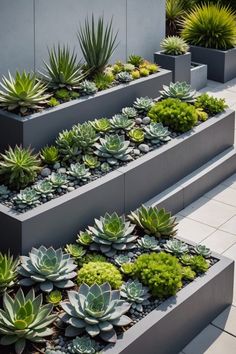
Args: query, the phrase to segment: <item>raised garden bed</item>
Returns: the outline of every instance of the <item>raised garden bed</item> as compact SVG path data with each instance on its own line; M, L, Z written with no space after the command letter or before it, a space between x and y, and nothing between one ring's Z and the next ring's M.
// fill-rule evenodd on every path
M192 62L191 65L191 88L196 90L198 91L205 87L207 84L207 65L205 64L201 64Z
M82 123L92 119L104 117L109 117L121 110L122 107L131 105L136 97L147 96L154 98L158 97L158 92L164 85L168 85L172 79L172 74L169 70L160 69L159 73L153 74L148 77L138 79L126 84L122 84L112 88L99 92L94 95L88 96L71 101L50 109L24 117L2 110L0 112L0 152L10 146L21 145L24 147L30 146L37 151L47 144L53 143L59 132L65 129L69 129L75 124Z

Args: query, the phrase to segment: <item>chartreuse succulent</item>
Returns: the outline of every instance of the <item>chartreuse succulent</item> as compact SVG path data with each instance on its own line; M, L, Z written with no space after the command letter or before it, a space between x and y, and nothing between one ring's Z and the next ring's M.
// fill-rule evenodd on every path
M73 159L75 159L79 154L80 153L78 145L76 142L75 135L75 130L71 129L73 130L65 130L61 132L56 140L56 145L59 151L60 157L65 161Z
M37 206L40 202L39 201L40 196L35 189L31 188L27 188L25 189L20 191L13 200L14 200L14 204L19 206L20 205L27 207L33 207Z
M35 284L39 285L41 291L48 292L48 293L52 291L54 287L63 289L72 287L74 284L72 280L76 275L75 270L77 266L72 259L69 254L64 254L61 248L56 250L52 247L48 248L42 246L37 249L33 247L28 256L21 256L21 264L18 269L18 273L24 278L20 280L20 284L24 286L31 286Z
M95 130L90 122L86 122L82 124L79 124L73 127L74 133L74 137L77 144L81 149L81 150L86 151L91 148L97 139L98 137Z
M115 263L119 266L123 265L122 264L130 262L131 260L129 256L124 254L118 254L120 255L115 255L114 258Z
M86 80L82 81L82 82L79 87L80 93L83 95L90 95L95 94L98 90L95 83L93 81Z
M66 314L62 319L69 325L65 331L66 336L74 336L80 333L82 328L92 337L98 336L105 341L115 343L117 339L117 335L114 326L125 326L131 323L131 319L124 314L130 309L130 304L125 301L120 299L120 292L116 290L112 291L109 283L105 283L100 286L95 284L90 287L85 284L81 285L78 292L74 291L69 291L68 294L69 301L61 303L61 305Z
M140 68L139 73L140 71L140 76L143 77L149 76L150 73L148 69L146 68Z
M122 285L120 293L122 298L124 298L127 302L131 303L131 307L136 310L140 312L144 311L143 310L143 306L150 296L149 291L148 293L148 288L143 286L137 279L133 280L129 280L125 283Z
M27 73L24 70L21 74L17 71L15 77L12 77L9 71L9 78L3 76L2 81L0 84L3 90L0 90L0 106L10 111L17 110L22 114L26 114L30 110L37 110L42 108L47 103L50 96L49 94L46 94L46 85L36 78L35 74Z
M106 282L109 283L112 289L119 289L121 286L123 282L122 280L122 276L119 270L112 264L104 261L100 262L99 261L93 262L93 261L83 265L81 269L79 269L77 277L77 281L78 285L80 285L84 283L90 286L96 283L96 284L101 285Z
M209 262L201 255L195 255L193 256L189 254L184 254L180 259L181 263L186 266L190 266L193 271L197 273L203 273L207 271L209 267Z
M128 118L127 115L119 114L118 114L114 116L113 117L111 120L111 124L114 129L117 129L130 130L134 124L134 122L133 120Z
M128 250L134 248L134 242L138 236L134 234L135 225L133 225L128 221L125 220L125 216L120 216L116 213L110 214L106 213L105 216L99 219L95 219L95 223L93 227L89 226L88 228L91 234L93 242L90 246L90 249L94 251L99 251L110 257L115 255L117 251L121 251Z
M77 264L78 262L79 266L83 266L85 264L92 262L107 262L107 258L103 255L95 252L88 252L81 258L77 259Z
M74 258L79 259L77 258L81 258L86 254L86 250L81 246L77 244L67 244L65 248L65 251L69 254Z
M81 181L85 181L90 177L91 173L90 174L89 169L86 168L84 164L77 163L75 164L71 164L68 170L68 174L76 179Z
M197 109L201 109L210 116L213 116L217 114L222 112L228 107L225 101L225 99L221 99L211 96L206 93L204 93L197 97L195 102L195 106Z
M106 133L111 130L112 127L109 119L105 118L99 118L101 119L96 119L92 122L91 123L95 130L101 133Z
M9 197L10 191L7 186L3 185L0 185L0 200L3 199L7 199L8 195Z
M167 37L163 40L162 41L160 45L164 53L167 54L175 56L184 54L188 52L189 47L186 41L180 37L176 36L171 36Z
M41 293L36 298L33 287L25 296L21 287L17 292L14 298L5 293L3 299L3 308L0 315L0 332L2 335L0 342L1 345L8 345L15 344L15 352L19 354L23 353L26 345L26 341L35 342L41 342L44 338L53 334L53 330L47 327L56 319L57 315L51 314L53 305L49 304L43 305L43 297Z
M132 160L132 156L129 154L131 153L133 149L129 147L130 143L129 141L125 141L124 138L116 134L117 135L106 135L105 138L100 138L99 143L95 143L94 145L96 149L95 154L100 157L105 158L106 158L108 163L111 165L115 165L119 161L127 161Z
M83 156L83 161L86 166L91 169L94 169L100 166L100 162L97 157L97 156L92 155L88 154L87 154Z
M1 154L0 167L0 175L2 175L5 183L12 188L19 189L23 188L34 182L40 169L39 165L40 161L37 155L34 155L30 148L24 148L17 146L13 149L10 147L6 150L4 154Z
M196 275L196 273L192 270L190 266L186 266L188 267L182 267L182 271L183 279L188 280L190 281L195 279Z
M73 354L98 354L98 350L97 352L98 347L97 343L92 339L89 336L85 335L86 336L78 337L78 336L74 339L73 339L71 344L68 347L69 352Z
M134 69L136 70L132 71L131 75L132 75L133 80L139 79L140 77L140 73L138 69Z
M34 186L34 189L40 197L44 197L45 198L49 197L53 197L53 193L55 189L49 180L45 179L40 181Z
M170 135L168 128L164 127L162 123L152 123L149 125L144 127L145 133L145 138L149 140L153 144L157 144L161 142L166 142L170 140L171 140Z
M155 207L145 207L143 204L136 212L132 212L128 217L131 221L142 229L143 229L145 233L158 237L173 237L177 232L175 228L177 224L175 219L177 218L171 217L171 213L167 212L163 209L158 209Z
M164 246L165 250L168 252L172 253L177 257L182 255L183 254L187 253L189 249L187 244L177 239L172 239L174 240L168 240Z
M17 273L18 259L14 260L8 251L8 254L4 254L0 252L0 294L1 294L14 285L17 278Z
M137 110L136 112L135 108L131 107L124 107L122 110L122 115L123 115L130 119L135 118L137 115Z
M153 105L153 99L146 97L141 97L136 99L133 105L134 107L138 112L142 114L146 114L151 108Z
M169 86L163 85L163 89L160 91L161 97L162 99L171 98L176 98L181 100L182 101L188 102L190 103L194 102L194 97L196 93L196 91L195 90L191 90L191 85L190 85L185 82L177 82L175 83L171 82Z
M195 253L202 256L206 258L210 257L211 253L212 253L211 250L204 245L196 245L194 248Z
M140 128L134 128L130 130L128 135L129 135L130 140L136 143L140 143L144 141L145 135L144 131Z
M48 178L48 179L53 187L56 189L62 188L66 188L67 183L68 185L68 180L66 175L59 173L55 173L53 172Z
M62 295L61 291L57 290L53 290L55 291L52 291L48 294L46 298L47 302L53 304L53 306L58 306L61 301L62 301Z
M134 70L135 70L135 66L133 64L129 63L125 63L123 67L123 70L130 73L131 72Z
M78 236L77 241L80 244L84 246L88 246L92 243L93 239L92 241L92 236L91 232L87 231L81 231Z
M160 250L160 245L159 247L158 242L156 238L148 235L144 235L143 237L139 238L138 238L137 242L140 248L145 250L149 250L156 251Z
M53 165L57 162L58 162L60 158L59 155L59 151L57 147L55 146L45 146L41 151L40 155L43 162L49 165Z

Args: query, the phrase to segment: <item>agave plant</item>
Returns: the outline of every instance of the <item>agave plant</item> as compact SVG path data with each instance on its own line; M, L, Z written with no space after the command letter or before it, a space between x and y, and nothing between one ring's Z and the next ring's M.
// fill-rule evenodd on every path
M91 81L87 80L86 80L82 81L82 82L79 87L79 90L82 95L90 95L95 94L98 90L98 88L97 88L95 83Z
M40 169L39 165L40 163L38 156L33 154L31 148L24 148L17 146L13 149L11 147L3 154L1 154L0 169L0 175L2 175L5 182L9 186L18 190L25 187L31 183L34 182L37 176L37 173Z
M155 207L145 207L143 204L136 212L132 212L128 217L131 221L137 225L147 233L147 234L156 236L157 237L170 237L174 236L177 232L175 228L177 224L175 219L177 218L171 217L171 213L166 212L164 209L160 209L160 210Z
M77 62L77 56L74 51L70 53L68 46L62 46L62 47L58 44L57 48L55 47L49 51L49 64L44 62L47 70L47 74L43 74L44 79L50 83L54 88L66 88L70 90L77 88L80 84L82 80L84 80L88 73L83 71L81 63Z
M128 255L120 254L119 255L115 255L114 258L115 263L119 266L122 266L122 264L127 263L129 263L131 260L129 256Z
M26 188L16 195L17 196L13 198L14 204L18 206L20 205L28 207L34 207L40 204L39 199L40 197L36 190L32 188Z
M92 122L91 123L94 129L99 132L102 133L106 133L111 130L112 127L109 119L105 118L99 118L101 119L96 119Z
M0 84L4 91L0 91L0 106L10 111L17 110L22 114L26 114L28 110L36 110L42 108L42 106L47 104L50 95L45 93L46 89L46 85L36 78L35 74L28 73L28 74L24 71L20 74L17 70L15 77L12 77L9 71L9 78L3 76L2 81Z
M89 171L90 170L86 168L84 164L77 163L75 164L71 164L69 169L68 170L68 174L76 179L80 181L87 181L91 174Z
M53 304L53 306L58 306L61 301L62 301L62 295L61 291L57 290L53 290L55 291L52 291L48 294L46 298L47 302Z
M110 257L114 255L119 250L126 250L134 248L134 242L138 236L133 234L135 226L130 223L126 221L124 216L118 216L117 213L110 214L106 213L105 216L99 219L95 219L95 223L94 227L89 226L89 231L91 234L93 242L90 246L90 250L98 250Z
M67 244L65 248L65 251L72 256L72 257L77 259L82 257L86 254L86 250L81 246L80 246L77 244Z
M173 240L168 240L164 246L165 250L168 252L172 253L176 256L180 256L188 252L189 248L187 244L179 240L175 239Z
M91 148L97 139L98 137L95 130L90 122L86 122L82 124L79 124L73 127L74 134L74 138L77 144L80 148L81 150L86 151Z
M114 129L118 129L129 130L133 127L134 123L134 121L126 116L122 114L116 114L118 115L114 115L110 122L111 122L111 124Z
M10 193L10 191L7 186L3 185L0 185L0 200L3 199L7 199Z
M124 107L122 110L122 115L123 115L130 119L135 118L137 116L137 112L135 108L131 107Z
M137 55L130 55L128 59L128 63L129 63L133 65L137 68L144 62L144 60L141 56Z
M90 22L88 18L85 19L84 27L80 26L80 29L78 33L78 37L80 45L83 55L88 67L92 72L94 74L103 72L109 60L117 46L116 43L117 33L114 34L112 29L113 23L113 19L111 19L109 23L105 24L103 17L99 17L97 23L95 23L94 15L93 14Z
M68 183L68 180L66 175L59 173L55 173L53 172L48 178L48 179L51 184L55 189L66 188Z
M73 354L94 354L98 353L97 351L98 347L97 343L88 336L83 336L81 337L76 337L68 347L69 352Z
M134 129L130 130L128 135L131 140L132 141L136 143L140 143L144 141L145 136L144 131L140 128L132 128Z
M60 304L66 313L62 320L69 324L66 330L66 336L74 336L80 333L81 329L85 329L89 336L93 337L98 336L105 341L113 343L117 341L117 336L113 326L125 326L131 323L131 319L124 314L129 310L130 304L120 299L120 295L119 291L112 291L109 284L105 283L100 286L95 284L90 287L85 284L81 285L78 292L72 291L68 291L69 302L64 302Z
M34 189L40 197L46 198L53 197L53 193L55 189L54 187L49 180L45 179L38 182L34 187Z
M154 104L153 99L146 97L141 97L136 99L133 105L136 110L140 113L142 114L146 114L151 108L153 105Z
M137 242L140 248L146 250L156 251L160 250L160 245L159 247L158 242L155 237L152 237L148 235L144 235L144 236L138 239Z
M56 139L56 143L59 153L64 161L70 160L75 158L79 155L80 151L77 142L76 144L75 134L75 130L71 129L73 130L65 130L59 134L58 138Z
M173 83L172 81L169 86L163 85L163 90L160 91L161 97L162 98L164 99L169 98L177 98L181 100L181 101L190 102L188 103L194 102L194 97L196 93L196 91L195 90L191 90L191 85L189 85L185 82L179 82Z
M69 288L75 286L71 279L76 276L76 272L74 272L77 266L72 259L69 254L64 254L61 248L56 251L53 247L47 248L42 246L37 249L33 247L28 256L21 256L21 264L18 269L18 273L24 277L19 283L24 286L31 286L35 284L38 284L41 290L48 293L52 291L54 287L61 288Z
M210 257L211 253L212 253L211 250L204 245L196 245L194 248L195 253L202 256L206 258Z
M169 36L162 41L160 45L165 54L167 54L175 56L181 55L187 53L189 47L185 40L180 37L176 36Z
M145 304L150 296L148 292L148 288L143 286L137 279L133 280L129 280L125 283L122 285L120 293L122 298L124 298L127 302L131 303L131 307L136 310L140 312L144 311L143 310L143 304Z
M77 242L82 245L85 246L89 246L91 244L93 240L92 241L92 236L90 232L88 231L81 231L78 236Z
M15 261L8 251L8 254L2 254L0 251L0 294L1 294L14 285L16 281L17 275L18 258Z
M36 298L33 287L25 296L21 288L19 289L14 298L5 293L3 299L3 310L1 310L0 319L0 332L2 335L0 343L2 345L8 345L15 344L15 352L18 354L23 354L27 340L31 342L39 342L43 341L43 338L53 334L53 330L47 327L56 319L57 315L51 314L53 306L52 304L43 305L43 297L41 293Z
M83 161L85 165L91 169L94 169L100 166L100 162L96 156L88 154L87 154L83 156Z
M133 79L132 75L128 72L127 71L123 71L119 73L116 76L116 80L121 83L128 83L133 80Z
M157 144L161 142L166 142L170 140L171 140L170 135L168 128L164 127L162 123L152 123L149 125L144 127L145 133L145 138L151 141L152 144Z
M94 145L96 149L95 154L100 157L106 158L108 163L111 165L115 165L119 160L122 161L127 161L132 160L132 158L130 154L131 153L133 149L128 147L130 143L129 141L125 141L124 138L116 134L117 135L108 135L104 137L106 138L100 138L100 143L95 143Z

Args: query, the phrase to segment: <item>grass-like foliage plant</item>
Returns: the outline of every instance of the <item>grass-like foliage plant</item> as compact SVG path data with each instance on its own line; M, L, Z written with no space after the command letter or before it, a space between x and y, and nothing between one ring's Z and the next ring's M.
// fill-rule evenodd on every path
M161 43L161 47L164 53L166 54L173 55L175 56L184 54L188 52L189 47L185 40L180 37L176 36L168 36L170 37L166 37Z

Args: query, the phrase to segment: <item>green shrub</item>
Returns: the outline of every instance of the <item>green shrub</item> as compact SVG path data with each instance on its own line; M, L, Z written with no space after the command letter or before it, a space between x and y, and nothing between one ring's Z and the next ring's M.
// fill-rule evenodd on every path
M152 107L148 114L149 117L155 122L161 122L164 126L168 126L172 131L179 132L183 133L193 128L198 120L198 116L195 107L189 104L182 102L178 99L169 98L165 100L158 102Z
M134 264L134 274L144 285L148 286L154 297L164 298L170 296L175 295L182 286L182 281L183 273L181 265L176 257L166 253L161 252L159 253L144 254L138 257Z
M215 97L211 96L210 97L207 93L201 94L203 95L198 96L195 102L195 106L197 109L201 109L208 114L208 115L213 116L217 114L222 112L228 107L226 103L225 104L225 99L219 99Z
M205 4L194 7L192 11L186 15L183 21L183 25L182 36L189 44L204 47L225 50L229 49L235 46L236 42L236 16L233 11L227 6L223 6L219 4Z
M86 264L84 264L82 268L78 271L77 281L78 285L80 285L84 283L90 286L91 286L96 283L96 284L101 285L106 282L108 282L113 289L118 289L121 287L122 283L122 276L119 270L112 264L107 262L100 261L96 261L94 262L90 262Z
M161 42L161 48L164 52L166 54L177 56L175 55L181 55L187 53L189 47L185 40L180 37L176 36L170 36L166 38Z

